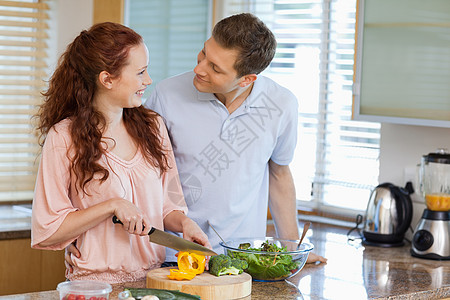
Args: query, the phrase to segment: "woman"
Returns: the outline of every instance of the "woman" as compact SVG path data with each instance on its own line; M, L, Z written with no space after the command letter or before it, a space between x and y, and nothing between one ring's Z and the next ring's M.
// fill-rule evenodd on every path
M32 247L39 249L63 249L74 241L81 254L80 258L72 256L73 272L66 271L66 277L71 280L79 279L96 280L113 283L141 280L149 270L160 266L166 256L164 247L149 243L147 235L151 227L181 232L185 238L211 248L207 238L195 222L185 216L187 210L179 181L171 146L164 124L158 115L142 106L142 96L147 86L152 82L147 72L148 60L148 51L141 37L132 30L122 25L108 22L95 25L75 38L60 59L59 64L50 80L48 89L44 94L45 100L38 113L39 121L38 127L43 147L33 203L32 228ZM123 226L113 224L112 219L114 215L123 222Z

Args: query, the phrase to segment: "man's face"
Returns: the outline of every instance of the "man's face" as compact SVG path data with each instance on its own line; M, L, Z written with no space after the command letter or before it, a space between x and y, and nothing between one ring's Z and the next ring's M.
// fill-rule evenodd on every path
M243 78L238 78L236 70L233 67L238 55L238 51L233 49L226 49L222 47L211 37L210 39L206 41L203 48L198 55L198 63L194 70L196 75L193 82L198 91L207 93L211 93L225 95L237 89Z

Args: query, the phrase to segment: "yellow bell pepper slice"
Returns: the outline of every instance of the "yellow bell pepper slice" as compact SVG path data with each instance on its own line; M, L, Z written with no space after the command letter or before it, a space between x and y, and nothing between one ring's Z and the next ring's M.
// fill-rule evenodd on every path
M196 274L200 274L204 272L205 268L206 261L206 257L205 256L187 252L179 252L177 261L179 270L184 272L188 272Z
M180 271L179 269L170 269L170 275L166 275L169 279L181 281L182 280L192 280L196 275L195 273L187 272Z

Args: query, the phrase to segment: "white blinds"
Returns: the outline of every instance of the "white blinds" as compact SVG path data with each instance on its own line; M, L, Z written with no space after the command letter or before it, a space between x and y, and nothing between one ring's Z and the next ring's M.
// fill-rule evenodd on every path
M187 71L191 70L195 67L198 53L203 48L203 44L206 40L209 32L209 18L210 0L133 0L127 2L126 17L125 23L130 27L142 35L149 50L149 73L153 81L147 93L153 89L157 82L168 77Z
M379 123L356 122L351 120L356 4L356 0L258 0L236 1L228 0L225 15L246 11L256 14L273 30L278 42L277 54L271 65L263 74L294 91L299 100L299 133L297 150L291 167L296 185L297 197L302 202L302 206L308 205L325 210L350 209L365 210L370 191L377 183L378 173L379 138Z
M37 156L39 148L31 123L31 116L36 112L36 107L40 102L40 92L46 88L43 79L46 75L47 27L46 21L48 17L46 11L48 7L44 1L32 0L21 0L19 1L0 1L0 201L25 200L31 200L33 193L38 163Z

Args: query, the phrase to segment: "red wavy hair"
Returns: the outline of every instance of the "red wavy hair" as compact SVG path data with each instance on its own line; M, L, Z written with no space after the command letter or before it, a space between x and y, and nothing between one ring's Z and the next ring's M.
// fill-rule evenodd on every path
M70 131L74 156L71 164L71 168L76 177L77 186L86 194L85 188L86 184L91 181L96 173L102 174L100 181L105 181L109 176L109 171L99 164L99 160L105 151L101 144L103 131L106 127L106 118L93 107L93 98L97 89L97 78L102 71L106 71L114 77L119 77L122 69L126 64L130 48L137 46L143 42L142 37L130 28L116 23L107 22L94 25L88 31L82 31L68 47L59 60L58 65L49 82L49 87L47 91L42 93L44 100L37 114L38 119L39 141L42 146L49 131L55 124L67 118L71 120ZM136 108L123 108L123 119L128 132L136 143L146 159L150 164L159 169L161 174L169 168L165 150L162 145L157 114L141 106Z

